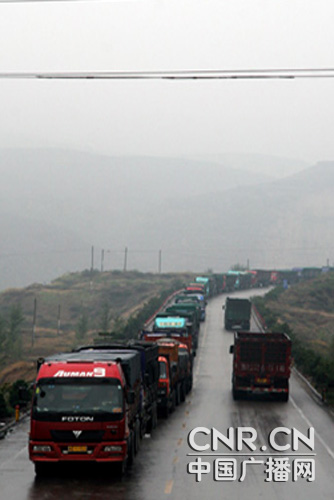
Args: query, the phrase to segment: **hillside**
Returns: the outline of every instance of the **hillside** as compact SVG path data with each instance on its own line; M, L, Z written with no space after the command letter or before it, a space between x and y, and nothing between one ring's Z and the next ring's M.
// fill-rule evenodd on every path
M263 298L255 298L254 301L267 325L268 331L288 333L292 341L292 347L293 365L302 373L321 395L322 400L334 408L334 272L329 272L318 278L293 285L287 290L280 288L274 289Z
M332 229L334 222L334 200L332 195L334 186L334 161L318 164L290 177L258 186L244 186L221 193L216 193L198 198L189 196L185 199L171 205L166 204L155 212L148 225L143 216L140 228L148 239L154 236L158 242L164 237L169 249L178 247L183 254L178 264L187 270L193 261L199 269L204 260L217 272L223 271L236 262L246 263L249 258L251 267L284 268L325 265L334 244L334 235ZM132 232L132 241L144 243L135 227Z
M251 209L261 217L261 200L267 186L274 178L271 173L280 171L281 159L272 157L245 158L237 164L230 159L212 161L204 157L196 159L147 157L115 157L77 151L56 149L1 149L0 154L0 229L2 236L0 243L0 290L10 286L26 286L32 282L47 282L66 272L80 270L90 267L90 249L94 244L96 264L100 258L102 248L107 250L104 269L122 269L124 247L129 246L129 269L157 272L157 256L159 249L163 249L163 270L167 272L190 270L204 270L212 266L225 271L234 263L233 250L228 249L221 260L221 239L227 229L230 243L239 245L240 229L238 214L240 202L253 187L262 185ZM257 161L262 164L262 172L247 171L242 167L248 164L251 169ZM293 168L295 161L284 160L285 168ZM264 163L268 166L264 174ZM226 214L230 220L226 225Z
M334 357L334 273L328 273L316 279L295 285L272 299L266 301L268 308L278 315L281 322L286 322L290 326L297 337L305 346L310 348L323 356L328 356L331 351L333 359Z
M117 329L117 325L138 311L153 298L180 288L192 279L194 275L180 274L156 274L132 272L96 272L92 273L88 272L66 274L46 286L36 284L25 288L8 290L0 294L0 385L6 382L12 382L20 378L32 380L35 374L36 358L71 348L75 345L92 341L98 331L110 331ZM9 329L21 314L22 321L17 329L13 328L13 339L9 339ZM35 298L37 306L35 335L33 339L33 319ZM58 332L58 321L60 307L60 328ZM132 336L137 336L135 330Z

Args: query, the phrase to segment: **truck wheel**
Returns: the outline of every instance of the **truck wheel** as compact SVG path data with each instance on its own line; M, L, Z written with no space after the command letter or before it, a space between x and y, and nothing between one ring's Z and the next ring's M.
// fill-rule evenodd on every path
M169 416L169 412L170 414L169 410L168 403L165 407L161 408L161 414L163 417L163 418L167 419Z
M233 398L234 400L238 400L241 399L241 392L236 390L236 389L233 388L232 391Z
M155 428L157 427L158 420L158 416L157 407L155 403L152 407L151 416L149 424L149 433L152 433Z
M186 384L185 380L184 380L181 385L180 396L180 402L184 402L186 398Z
M128 454L127 459L128 465L132 465L134 461L135 450L134 439L134 432L132 431L129 438L128 445Z
M113 463L113 472L114 472L116 476L121 477L125 474L127 466L127 460L125 459L124 461L118 462Z
M153 403L152 405L150 417L147 426L146 431L148 434L152 434L154 429L157 427L158 416L157 407L156 403Z
M279 393L278 396L278 400L284 402L288 402L289 398L289 393L287 392L283 392L285 393Z
M177 407L180 403L181 399L181 384L177 384L175 398L175 403Z
M153 428L153 412L151 412L151 415L147 423L146 428L146 433L148 434L152 434Z
M50 464L42 462L35 462L34 467L36 476L41 477L45 477L49 475L50 475L51 470L50 468Z
M172 413L175 410L176 406L176 392L177 388L176 390L174 389L172 394L171 411Z
M136 456L138 452L140 447L140 421L137 419L136 421L134 435L134 453Z
M157 427L158 423L158 414L157 407L155 404L153 412L152 426L152 429L155 429Z

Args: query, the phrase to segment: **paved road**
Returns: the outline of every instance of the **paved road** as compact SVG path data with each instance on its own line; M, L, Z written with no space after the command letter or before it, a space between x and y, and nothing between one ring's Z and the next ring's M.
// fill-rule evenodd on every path
M236 499L240 500L265 499L289 499L297 500L332 499L334 487L334 420L318 400L305 390L304 384L295 373L291 381L291 397L288 403L255 400L233 401L231 394L231 357L229 347L233 340L233 334L223 329L222 312L223 297L217 297L208 304L207 320L202 326L199 352L196 360L194 388L186 403L178 407L168 421L161 420L153 436L145 438L135 464L123 480L98 475L92 469L80 470L41 480L35 480L33 468L28 459L26 446L27 440L28 422L22 422L0 445L0 499L32 500L67 499L157 500L164 499L187 500ZM236 474L235 479L214 481L213 464L217 457L201 456L202 461L209 464L210 472L202 475L201 481L196 481L196 476L187 472L188 465L196 461L197 457L188 455L193 452L187 442L187 436L192 429L202 426L209 429L214 428L226 435L229 427L252 427L257 431L256 452L261 456L256 456L244 446L242 450L243 456L219 456L230 462L221 467L221 475ZM315 446L313 452L302 443L296 452L303 456L287 456L291 451L279 454L281 459L287 459L291 469L296 459L314 459L314 482L300 476L292 482L292 472L277 469L277 456L270 457L260 450L261 446L266 444L269 432L276 427L294 428L307 436L309 426L315 428ZM277 439L279 446L290 442L290 437L280 434ZM196 437L198 444L206 444L209 438L202 434ZM232 453L225 445L218 448L219 453ZM236 296L249 296L252 292L244 292ZM239 481L243 469L246 473L243 481ZM270 460L276 468L270 472ZM258 462L245 463L252 458Z

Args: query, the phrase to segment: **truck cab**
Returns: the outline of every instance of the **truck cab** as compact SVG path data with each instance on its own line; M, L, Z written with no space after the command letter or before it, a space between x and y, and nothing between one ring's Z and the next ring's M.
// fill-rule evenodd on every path
M169 414L175 409L176 404L175 391L173 390L172 371L171 364L170 366L169 356L165 354L158 357L159 365L159 371L158 394L158 407L160 414L167 418Z
M140 355L136 352L123 353L91 348L51 356L40 362L34 389L32 404L29 440L29 455L35 466L36 474L42 475L56 463L84 462L110 463L123 472L127 464L133 461L139 437L139 419L141 391Z

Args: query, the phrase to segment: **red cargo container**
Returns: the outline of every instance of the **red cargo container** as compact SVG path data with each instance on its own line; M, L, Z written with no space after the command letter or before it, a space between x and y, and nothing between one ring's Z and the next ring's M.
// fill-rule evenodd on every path
M274 394L277 400L288 401L289 393L289 383L291 359L291 339L284 333L264 333L236 332L234 340L234 345L230 347L230 352L234 354L233 361L232 389L234 399L240 399L243 395L250 394Z

